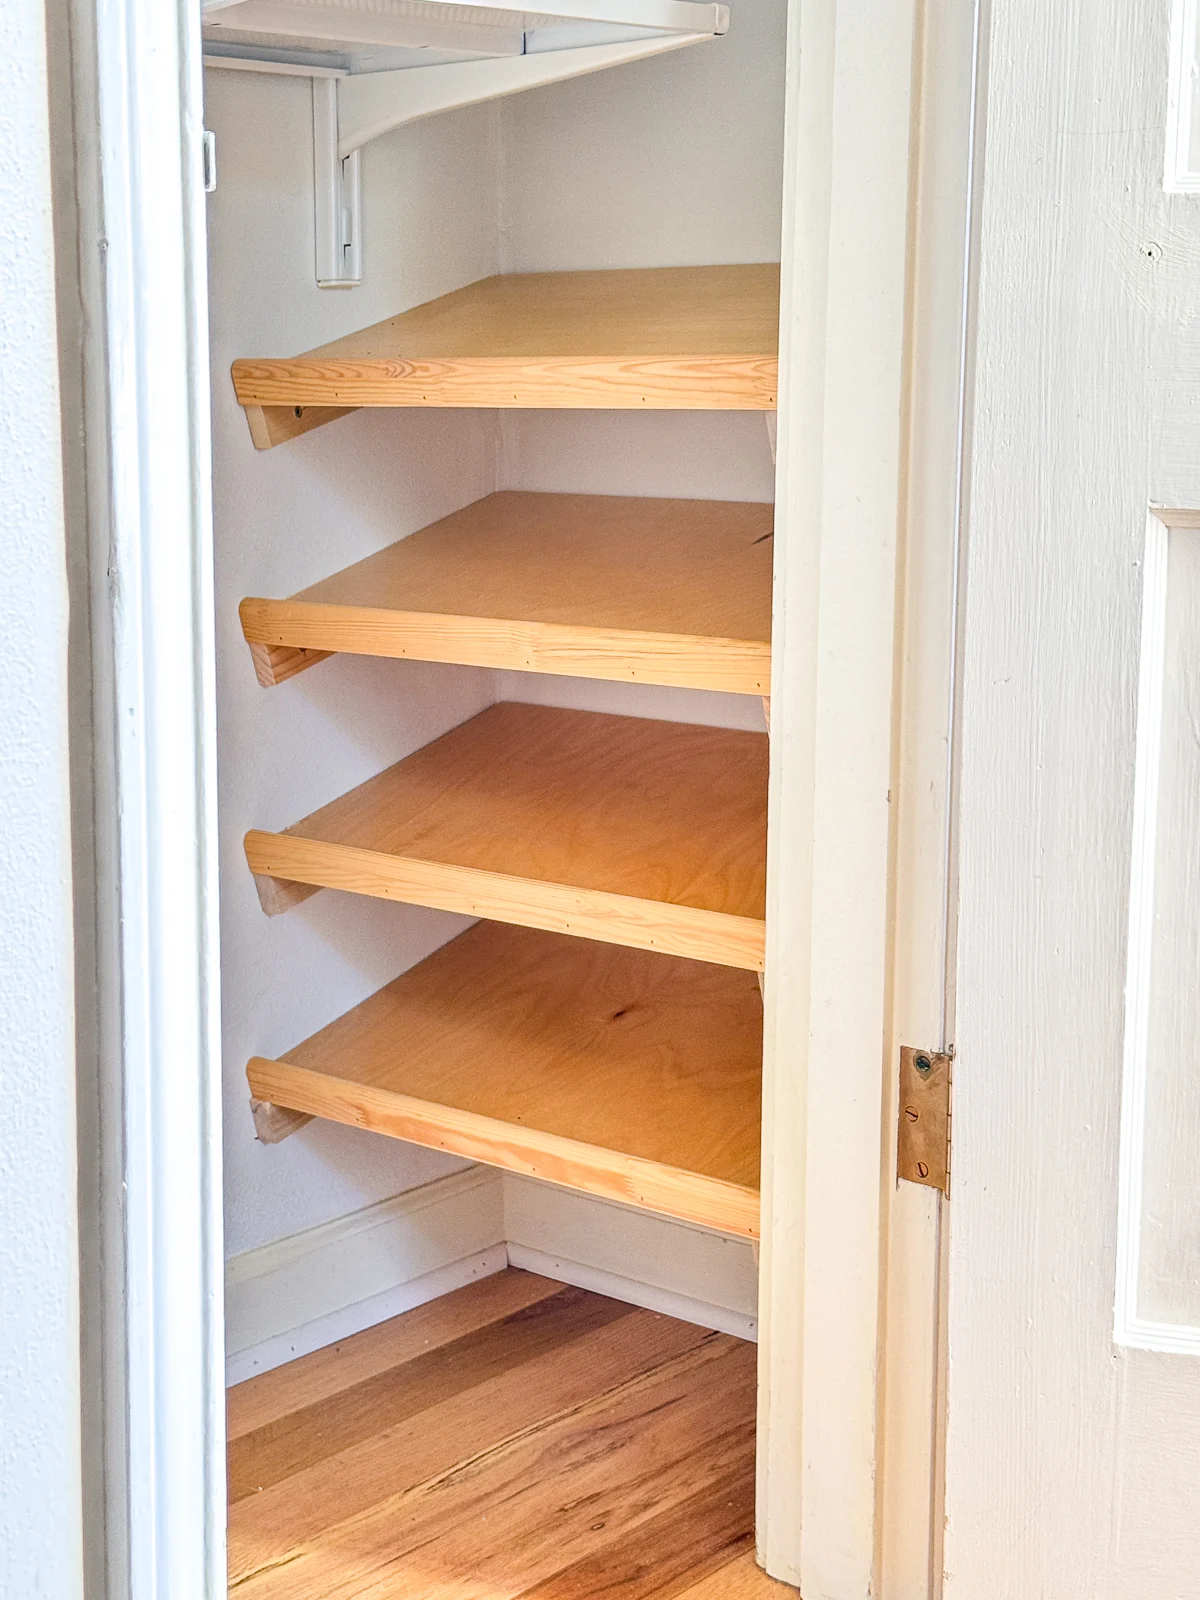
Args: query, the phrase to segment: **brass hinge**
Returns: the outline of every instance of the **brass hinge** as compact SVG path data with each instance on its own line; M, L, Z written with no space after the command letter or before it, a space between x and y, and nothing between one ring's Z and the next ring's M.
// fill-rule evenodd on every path
M910 1181L940 1189L949 1195L951 1118L952 1052L942 1053L903 1046L901 1050L898 1140L898 1176Z

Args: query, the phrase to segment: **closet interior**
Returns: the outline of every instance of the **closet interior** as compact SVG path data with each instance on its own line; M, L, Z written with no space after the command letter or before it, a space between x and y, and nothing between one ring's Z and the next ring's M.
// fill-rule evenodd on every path
M758 1240L772 585L774 420L777 395L784 4L741 0L730 9L675 0L568 0L551 11L456 0L205 0L207 115L218 149L210 218L228 1230L232 1255L254 1252L477 1163L601 1201L618 1251L624 1217L645 1212L745 1242Z

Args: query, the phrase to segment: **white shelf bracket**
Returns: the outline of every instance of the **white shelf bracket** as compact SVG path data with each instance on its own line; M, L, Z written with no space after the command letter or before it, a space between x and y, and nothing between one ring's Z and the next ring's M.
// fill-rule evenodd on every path
M339 153L339 86L345 79L330 77L312 78L314 169L316 280L320 288L352 288L362 282L362 251L360 160L358 148L344 156Z
M599 45L537 51L513 57L486 58L425 67L351 75L312 78L316 216L316 277L321 288L349 288L362 282L362 228L359 153L364 145L394 130L433 115L551 84L707 41L719 34L677 33ZM714 8L722 25L726 19L723 8Z
M313 106L316 281L321 288L351 288L362 282L362 229L359 151L372 140L425 117L632 62L720 37L729 27L729 7L720 0L530 0L519 10L516 0L203 0L206 67L311 77ZM389 49L392 59L419 54L419 47L470 52L466 59L361 70L357 63L368 46Z
M344 157L377 137L429 116L585 75L709 40L718 35L706 33L651 34L621 42L537 51L515 56L470 60L440 65L356 75L337 80L339 152Z

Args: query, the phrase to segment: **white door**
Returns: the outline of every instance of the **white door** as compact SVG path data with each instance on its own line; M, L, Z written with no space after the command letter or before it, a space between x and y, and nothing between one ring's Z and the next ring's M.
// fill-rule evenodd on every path
M946 1600L1192 1600L1200 1591L1200 179L1192 176L1197 9L1192 1L1120 0L993 0L979 263L975 418L962 701L960 929L951 1218L945 1587Z

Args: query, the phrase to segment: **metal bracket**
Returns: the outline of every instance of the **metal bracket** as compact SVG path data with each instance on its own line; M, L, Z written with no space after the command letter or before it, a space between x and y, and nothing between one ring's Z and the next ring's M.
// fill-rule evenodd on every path
M217 156L215 132L206 128L202 133L202 162L204 189L207 194L215 192L217 185Z
M339 113L338 86L343 80L329 76L312 78L316 267L316 281L320 288L352 288L362 282L360 153L357 147L343 157L339 150Z
M898 1176L909 1181L940 1189L944 1194L949 1195L951 1115L952 1052L934 1052L903 1045L901 1049L897 1165Z

